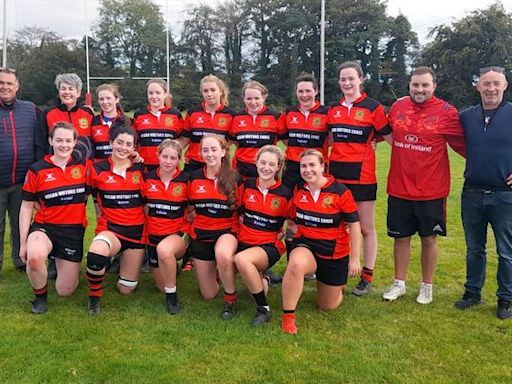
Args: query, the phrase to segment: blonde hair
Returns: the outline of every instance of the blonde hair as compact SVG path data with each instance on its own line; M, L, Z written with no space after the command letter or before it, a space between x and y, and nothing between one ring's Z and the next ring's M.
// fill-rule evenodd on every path
M255 89L260 91L263 98L266 98L268 95L268 90L264 85L257 81L247 81L243 86L241 94L242 94L242 97L245 97L245 91L248 89Z
M157 149L157 152L159 156L165 149L169 148L169 147L173 149L178 153L179 159L182 159L182 155L183 149L179 141L171 139L164 139L159 145Z
M318 157L320 164L324 164L324 160L323 155L321 152L316 149L310 148L306 149L301 153L299 160L306 156L314 156Z
M155 78L148 80L146 84L146 92L147 90L151 84L156 84L162 87L163 90L166 95L164 99L164 106L169 107L173 106L172 105L173 98L171 93L170 92L168 84L166 80L158 78Z
M229 89L225 83L219 78L215 75L209 74L201 79L200 82L200 92L202 92L202 90L204 83L211 82L215 83L218 86L221 93L221 97L220 100L221 104L225 106L229 106L229 99L228 101L229 93Z
M256 161L258 161L261 155L265 153L270 153L276 156L278 160L278 169L275 176L276 180L280 180L284 167L285 159L283 151L277 146L275 145L266 145L259 149L256 156Z

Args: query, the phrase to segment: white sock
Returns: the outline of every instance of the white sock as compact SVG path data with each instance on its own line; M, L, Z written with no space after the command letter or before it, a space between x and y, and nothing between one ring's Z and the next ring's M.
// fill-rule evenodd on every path
M406 285L405 284L405 280L403 280L395 279L394 282L394 284L399 286L400 287L404 287L404 289Z
M428 287L432 288L430 287L432 287L432 283L430 283L422 282L421 285Z
M175 285L174 287L168 288L169 287L164 287L164 292L167 293L176 293L177 289Z

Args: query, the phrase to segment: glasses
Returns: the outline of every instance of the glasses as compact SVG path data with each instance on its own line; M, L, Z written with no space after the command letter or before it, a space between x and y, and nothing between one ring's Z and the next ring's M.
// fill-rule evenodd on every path
M503 74L505 72L505 68L498 66L486 66L488 67L483 67L479 69L479 73L482 74L484 74L491 71Z

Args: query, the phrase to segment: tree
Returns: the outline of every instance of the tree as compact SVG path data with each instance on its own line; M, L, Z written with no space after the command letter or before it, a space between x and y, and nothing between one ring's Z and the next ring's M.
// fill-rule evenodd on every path
M512 69L512 15L506 13L502 5L498 2L483 10L478 10L450 25L442 25L435 28L430 32L434 39L431 43L426 46L417 64L428 65L435 69L438 82L438 94L460 108L479 102L479 96L472 87L480 67L491 65L499 65L504 67L509 74Z

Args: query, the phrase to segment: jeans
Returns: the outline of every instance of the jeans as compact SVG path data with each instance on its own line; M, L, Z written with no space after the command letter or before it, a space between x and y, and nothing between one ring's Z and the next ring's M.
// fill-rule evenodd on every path
M11 258L15 267L20 267L24 265L19 256L20 241L19 226L19 215L22 199L22 185L21 184L8 187L0 188L0 240L2 241L0 249L0 270L3 262L3 249L5 229L5 221L6 213L8 213L10 225L11 239Z
M485 278L486 268L486 244L488 223L492 228L496 243L496 249L498 257L497 280L498 284L497 297L505 300L512 301L512 190L487 190L468 186L464 186L461 199L462 209L462 218L464 229L467 249L466 264L467 270L465 288L467 293L480 297Z

